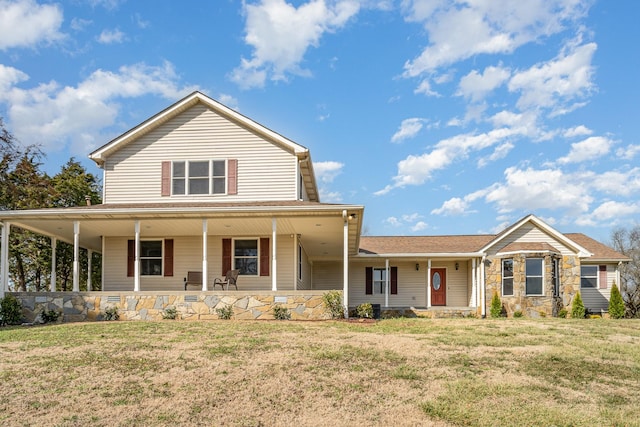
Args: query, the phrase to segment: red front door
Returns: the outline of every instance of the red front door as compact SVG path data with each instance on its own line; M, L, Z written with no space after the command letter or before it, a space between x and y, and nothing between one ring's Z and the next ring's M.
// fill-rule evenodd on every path
M431 306L446 306L446 269L442 268L432 268L430 281L431 285Z

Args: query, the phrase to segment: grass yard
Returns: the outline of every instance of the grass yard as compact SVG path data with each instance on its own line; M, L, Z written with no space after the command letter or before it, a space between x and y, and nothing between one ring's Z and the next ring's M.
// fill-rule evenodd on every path
M429 426L535 426L640 426L640 320L503 319L497 320L463 319L390 319L367 325L343 322L215 321L108 322L0 328L0 426L178 426L353 426L358 425Z

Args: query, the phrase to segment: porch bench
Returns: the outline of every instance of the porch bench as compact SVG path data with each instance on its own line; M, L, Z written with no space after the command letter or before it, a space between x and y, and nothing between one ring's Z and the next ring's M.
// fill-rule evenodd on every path
M201 288L203 283L202 276L202 272L198 271L189 271L184 279L184 289L186 292L188 284L189 285L195 285L200 287Z

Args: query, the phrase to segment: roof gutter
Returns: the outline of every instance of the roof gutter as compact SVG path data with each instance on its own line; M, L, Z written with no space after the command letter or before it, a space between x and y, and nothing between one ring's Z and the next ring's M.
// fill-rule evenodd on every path
M361 258L418 258L465 258L484 257L486 254L482 252L458 252L456 253L393 253L371 254L366 254L360 253L354 257Z

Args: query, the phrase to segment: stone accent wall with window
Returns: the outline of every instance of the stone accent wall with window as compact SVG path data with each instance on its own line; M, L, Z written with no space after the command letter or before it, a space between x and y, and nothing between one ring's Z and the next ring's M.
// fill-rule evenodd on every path
M528 317L554 316L561 306L568 307L580 286L580 263L578 257L566 256L559 258L556 254L542 253L527 253L506 256L489 258L489 264L486 269L486 291L487 313L490 309L490 305L494 292L498 293L508 316L512 317L514 312L519 311ZM542 259L542 294L527 294L527 259L529 259L531 270L535 267L535 259ZM513 260L513 290L512 295L503 295L503 262L506 258ZM554 298L554 258L557 259L558 269L558 298ZM529 290L538 290L537 277L530 278Z

